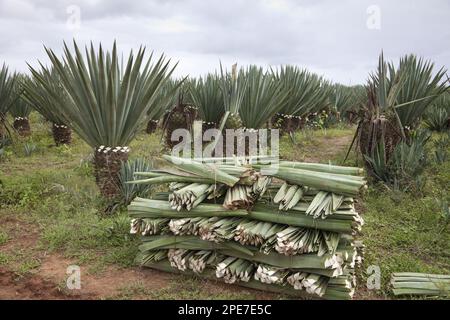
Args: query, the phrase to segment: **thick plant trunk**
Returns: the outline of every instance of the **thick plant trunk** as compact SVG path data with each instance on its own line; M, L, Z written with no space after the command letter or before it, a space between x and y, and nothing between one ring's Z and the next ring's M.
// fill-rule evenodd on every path
M148 121L146 129L146 133L149 134L153 134L156 130L158 126L159 120L152 120L152 119Z
M102 146L96 149L94 158L95 174L96 182L103 196L108 199L113 199L120 195L119 176L119 172L121 168L121 163L128 160L129 151L129 147L116 147L114 148Z
M303 129L305 125L305 121L302 117L298 116L294 116L282 114L277 114L274 118L275 123L275 127L280 130L281 135L286 134L291 134L297 130Z
M71 129L67 126L65 125L53 123L52 128L53 137L56 145L58 146L61 145L66 144L66 145L71 143L72 139L72 134Z
M31 133L29 119L25 117L16 117L13 124L14 129L17 131L20 136L29 136Z
M300 116L294 116L293 122L294 121L295 130L300 130L304 129L306 121Z
M175 130L180 129L185 129L190 130L194 122L198 116L198 110L194 107L184 104L179 104L170 112L165 115L164 120L165 136L166 146L171 150L179 141L172 141L172 134Z

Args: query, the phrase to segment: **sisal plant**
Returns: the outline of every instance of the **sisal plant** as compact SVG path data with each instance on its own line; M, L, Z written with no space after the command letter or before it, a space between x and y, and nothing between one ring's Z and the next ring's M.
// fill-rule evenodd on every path
M151 134L155 132L160 125L161 121L165 114L171 111L174 107L177 101L178 93L180 87L184 81L168 79L162 87L157 91L155 96L152 100L147 116L149 117L146 128L146 133Z
M293 131L304 128L309 118L312 114L316 114L325 108L328 104L328 98L331 93L331 87L325 79L304 69L293 66L284 66L272 71L272 76L275 82L280 83L282 91L290 93L282 107L272 119L273 126L280 129L284 133L289 134L293 139Z
M58 95L52 88L52 84L45 75L51 74L50 70L41 64L42 73L30 66L34 77L56 101L65 124L71 128L89 145L93 148L95 173L96 182L103 196L107 198L116 198L120 193L120 183L118 177L122 162L127 161L130 150L128 145L141 127L149 118L150 109L166 108L165 104L155 104L157 94L162 86L169 80L174 68L163 54L157 59L152 54L147 58L145 54L145 48L141 47L136 54L130 53L126 63L122 64L115 42L111 51L105 51L101 45L96 49L93 44L85 49L85 56L74 40L74 52L64 43L64 59L59 58L51 49L46 48L47 53L54 68L69 99L65 99L64 95Z
M70 104L69 97L62 84L59 76L54 68L50 70L44 68L39 71L32 69L32 77L24 82L24 97L33 108L52 124L52 133L54 141L57 146L70 144L72 140L72 130L67 124L67 120L64 119L62 108L60 104L66 105ZM45 80L46 85L45 86L38 80L39 78Z
M225 113L225 108L223 94L221 88L221 78L216 74L209 74L204 77L200 77L197 79L191 79L188 83L188 87L190 98L194 106L198 107L199 114L202 120L202 128L203 132L209 129L216 128L218 127Z
M30 105L24 97L24 84L29 78L23 74L19 74L15 77L17 78L15 83L14 90L14 96L17 97L11 107L10 113L14 119L13 127L20 136L30 136L31 132L29 117L32 110Z
M394 181L396 164L395 155L403 152L400 148L406 149L414 145L414 136L428 108L437 99L448 90L448 79L446 79L446 70L442 68L437 70L432 62L425 60L414 55L407 55L401 58L398 67L391 62L386 62L383 53L379 56L378 70L370 76L366 89L367 93L366 102L359 111L359 120L357 130L355 134L354 141L363 157L368 174L378 180L383 181L389 185L398 183Z

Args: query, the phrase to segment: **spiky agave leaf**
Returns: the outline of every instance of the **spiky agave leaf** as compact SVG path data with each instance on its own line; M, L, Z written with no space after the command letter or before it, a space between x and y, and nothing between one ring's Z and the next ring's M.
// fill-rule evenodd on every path
M346 86L338 84L334 84L331 89L329 97L329 102L331 109L336 115L337 118L340 119L346 115L349 110L354 110L356 106L354 105L355 101L354 97L354 93L351 87Z
M434 64L412 55L408 55L400 59L398 68L391 62L386 62L382 53L379 58L378 68L376 73L371 74L368 85L369 92L372 96L369 100L370 104L365 113L365 118L377 118L383 115L391 122L391 125L396 126L399 134L404 141L406 138L405 129L410 130L416 127L427 108L437 97L448 89L448 84L443 80L447 70L442 68L434 73ZM378 137L380 133L376 132L374 136Z
M237 72L237 65L233 65L232 72L230 73L223 69L222 64L220 64L221 75L220 84L222 94L224 103L225 115L226 119L221 120L225 125L225 129L237 129L242 127L242 122L240 118L239 112L242 105L245 93L247 86L247 78L241 75L243 74Z
M442 93L448 88L448 83L444 79L446 72L444 68L434 71L434 64L430 61L419 58L414 55L407 55L400 59L399 67L396 70L392 63L389 65L390 71L390 75L389 84L392 86L388 89L391 91L396 84L394 79L399 78L403 78L393 102L396 106L396 111L403 126L412 128L417 126L422 116L432 102Z
M7 66L4 63L0 71L0 115L4 115L8 112L15 100L14 91L16 80L17 82L16 74L10 74Z
M424 122L427 127L431 130L438 131L444 131L450 129L450 90L446 90L448 91L439 96L428 109L424 117Z
M215 191L216 187L214 184L209 184L191 183L193 184L183 185L178 188L173 188L172 192L169 196L169 202L173 209L178 211L185 210L189 211L194 208L210 196Z
M6 119L6 114L10 109L17 98L14 93L14 89L16 80L16 74L10 74L7 67L4 63L0 71L0 143L3 144L3 140L5 136L9 136L10 132L9 126L7 126Z
M139 196L140 197L147 195L147 194L151 188L151 185L135 184L126 183L135 179L135 172L148 171L152 169L150 163L146 159L138 158L133 160L129 160L123 163L119 172L119 179L121 194L121 198L122 202L126 205L130 204L133 199Z
M165 113L171 111L176 104L178 98L178 94L180 87L185 79L175 79L168 78L158 91L154 95L149 103L151 105L147 113L148 117L152 120L161 120L164 114Z
M57 125L66 125L66 121L63 116L63 108L60 104L69 105L71 102L58 74L54 68L50 69L44 68L40 70L36 70L30 67L32 73L32 77L23 82L24 90L24 99L26 99L30 105L46 119ZM39 79L44 80L46 85L43 85Z
M138 218L136 219L132 219L130 225L130 234L141 234L142 236L161 235L165 234L169 232L169 225L170 219L163 218L159 219L142 219Z
M263 283L272 284L278 284L282 285L286 282L288 275L289 277L289 272L287 269L277 268L268 265L260 264L258 266L254 276L255 280L257 280Z
M266 72L261 68L256 66L250 66L239 71L239 78L246 78L246 84L245 91L241 106L239 110L239 114L242 120L243 124L246 128L257 129L261 128L278 112L285 106L291 91L284 88L280 82L274 81L270 74Z

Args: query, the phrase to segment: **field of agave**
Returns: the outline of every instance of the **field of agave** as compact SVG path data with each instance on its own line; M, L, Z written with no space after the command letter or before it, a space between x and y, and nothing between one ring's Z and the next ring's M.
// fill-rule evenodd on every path
M0 268L4 274L20 275L23 280L49 271L47 251L64 266L70 262L87 267L92 283L100 282L105 268L119 268L124 275L121 287L112 287L94 297L135 298L204 298L208 293L224 298L297 296L334 299L369 298L419 295L448 296L449 253L450 189L450 84L446 69L437 69L432 62L410 55L404 56L397 65L380 55L377 69L371 74L367 84L350 87L332 82L307 70L292 66L264 69L257 66L219 66L218 71L199 77L173 78L175 64L163 55L157 57L142 48L122 59L115 43L110 51L92 45L82 49L74 41L73 46L64 44L64 56L58 57L52 49L46 49L50 64L29 61L29 74L12 73L5 64L0 71ZM254 155L224 159L176 159L168 155L178 142L171 139L174 131L181 128L189 130L200 123L203 131L214 128L221 132L231 128L251 132L261 129L278 129L280 133L280 160L276 174L263 174L264 164ZM156 271L147 271L136 278L129 275L130 270L141 270L136 265L176 273L164 276ZM183 276L192 287L181 290L169 287ZM240 284L251 289L228 288L216 280ZM29 243L19 240L28 234L34 235ZM379 281L374 280L373 270L380 270Z

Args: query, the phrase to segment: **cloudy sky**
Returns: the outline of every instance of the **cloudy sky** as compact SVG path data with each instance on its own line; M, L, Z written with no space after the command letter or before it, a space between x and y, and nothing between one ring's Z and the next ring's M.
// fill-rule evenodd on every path
M62 41L71 41L74 37L79 43L100 42L109 48L115 39L123 53L142 44L159 53L163 52L175 61L179 61L177 75L199 75L216 69L220 61L228 65L238 61L238 65L257 64L264 66L276 66L282 64L293 64L310 69L332 80L347 84L363 83L376 64L378 55L382 49L388 58L394 60L407 53L415 53L432 60L439 66L450 66L450 0L444 0L287 0L122 0L0 0L0 63L5 62L15 70L27 71L26 61L34 65L38 60L47 61L43 45L61 53Z

